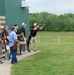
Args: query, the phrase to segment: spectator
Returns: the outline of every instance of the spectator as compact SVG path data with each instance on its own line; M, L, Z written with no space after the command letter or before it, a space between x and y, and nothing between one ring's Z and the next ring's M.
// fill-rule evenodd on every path
M8 60L10 59L10 53L9 40L9 35L8 30L8 26L4 26L4 30L2 34L3 38L4 36L5 44L5 50L6 48L5 53L5 59Z
M19 34L18 29L18 24L14 24L16 25L12 26L17 28L17 30L16 34Z
M17 53L17 49L14 49L14 45L18 43L19 41L18 42L16 31L17 33L17 28L16 27L12 27L12 31L9 35L9 39L10 43L9 43L12 55L11 65L12 64L18 63L17 62L17 56L16 58Z
M22 31L24 34L25 39L26 37L26 32L25 31L26 23L22 23L21 33Z
M23 33L25 35L21 36L24 37L25 41L26 39L26 32L25 31L26 23L22 23L21 34ZM26 51L26 47L25 45L25 49Z

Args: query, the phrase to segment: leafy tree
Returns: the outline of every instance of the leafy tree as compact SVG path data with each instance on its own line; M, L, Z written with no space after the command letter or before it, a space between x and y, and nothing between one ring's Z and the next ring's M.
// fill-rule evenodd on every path
M33 25L35 22L39 24L41 24L45 23L46 24L43 30L46 31L74 31L74 14L68 13L69 14L59 15L59 16L55 14L53 14L46 12L42 12L40 13L30 13L30 27L33 26Z

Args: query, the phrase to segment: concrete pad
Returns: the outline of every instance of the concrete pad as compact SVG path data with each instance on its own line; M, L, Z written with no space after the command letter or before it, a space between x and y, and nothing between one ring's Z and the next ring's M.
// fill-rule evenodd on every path
M4 64L0 64L0 75L10 75L12 73L10 73L12 65L11 62L11 60L6 60L2 59L3 63ZM17 55L17 59L20 60L33 54L40 52L42 50L39 50L35 52L33 51L26 53L25 53L21 55Z

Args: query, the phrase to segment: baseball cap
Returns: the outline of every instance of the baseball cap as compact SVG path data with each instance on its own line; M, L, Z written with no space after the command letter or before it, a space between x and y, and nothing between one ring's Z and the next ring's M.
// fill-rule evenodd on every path
M13 26L12 29L13 30L17 27Z
M22 25L23 26L25 24L27 24L23 22Z
M36 24L38 23L34 23L34 26L38 25Z

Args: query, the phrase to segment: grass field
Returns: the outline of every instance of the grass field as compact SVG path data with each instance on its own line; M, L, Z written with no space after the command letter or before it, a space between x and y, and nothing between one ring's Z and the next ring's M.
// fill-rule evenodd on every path
M74 32L38 32L37 39L38 37L37 42L37 49L42 50L41 52L31 56L23 59L16 64L12 66L11 73L11 75L74 75Z

